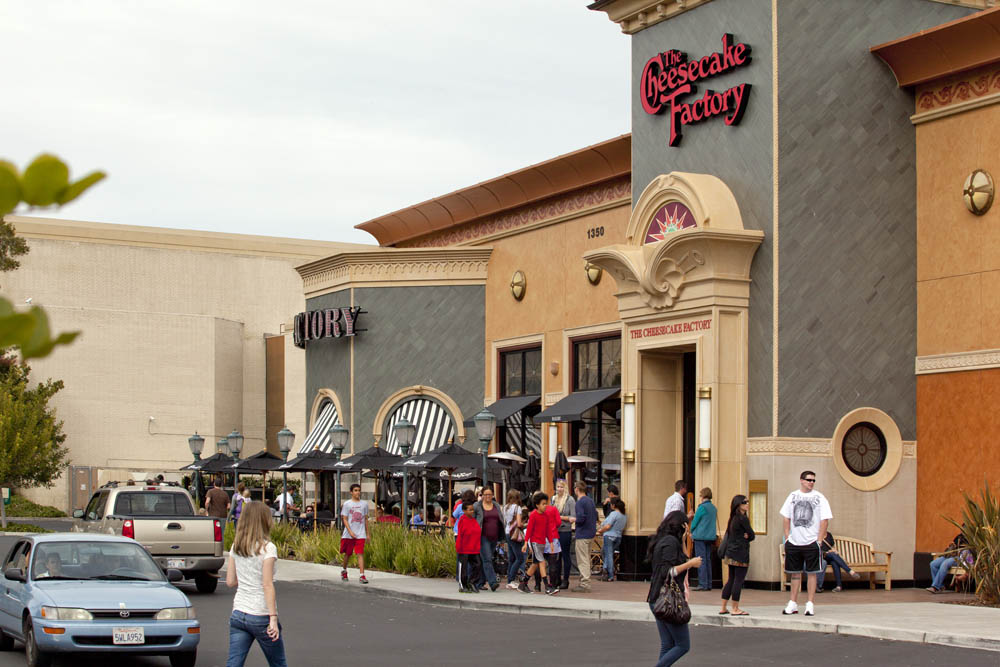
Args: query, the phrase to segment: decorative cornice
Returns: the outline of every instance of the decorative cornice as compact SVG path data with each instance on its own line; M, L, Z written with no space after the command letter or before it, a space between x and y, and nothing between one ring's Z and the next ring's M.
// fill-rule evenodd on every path
M996 7L1000 4L997 0L930 0L938 3L959 6L974 9L986 9Z
M711 0L598 0L587 7L592 10L605 12L611 21L617 23L624 34L632 34L663 21L665 21L705 3Z
M571 194L551 198L537 204L524 206L509 212L483 218L470 223L400 244L400 247L443 247L464 245L491 240L529 229L558 223L594 210L630 203L631 183L629 176L579 190Z
M426 249L422 248L407 249L383 248L370 251L341 253L297 267L297 271L303 277L305 297L354 286L378 284L485 284L489 258L492 251L490 247Z
M1000 349L991 349L957 353L919 356L915 359L915 374L918 375L987 369L1000 368Z
M747 455L762 455L766 454L777 455L798 455L831 457L831 449L830 440L821 440L801 438L747 438Z
M830 439L822 440L803 438L780 437L776 438L747 438L747 455L807 456L832 457L833 453ZM903 441L903 458L917 458L917 443L913 441Z
M1000 92L1000 66L994 65L958 74L936 82L919 87L916 98L916 107L918 112L924 112L950 105L966 102Z

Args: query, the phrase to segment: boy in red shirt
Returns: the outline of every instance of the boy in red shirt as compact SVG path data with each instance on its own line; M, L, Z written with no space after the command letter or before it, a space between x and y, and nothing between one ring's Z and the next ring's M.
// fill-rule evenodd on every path
M457 525L456 550L458 558L458 575L460 584L459 593L479 593L477 583L481 577L481 562L480 558L481 542L481 527L475 518L474 503L466 501L462 505L463 514L459 519Z
M545 547L549 531L549 519L545 512L549 498L544 492L539 491L532 498L535 508L530 514L527 527L525 531L525 539L522 551L531 553L533 562L517 589L524 593L531 593L526 582L534 575L536 571L540 571L541 577L546 580L546 593L551 594L552 590L547 578L547 571L545 555Z
M545 509L544 513L549 522L546 535L545 555L550 576L546 593L552 595L556 594L560 590L561 576L560 558L561 550L561 545L558 534L558 529L561 523L561 516L557 507L550 504Z

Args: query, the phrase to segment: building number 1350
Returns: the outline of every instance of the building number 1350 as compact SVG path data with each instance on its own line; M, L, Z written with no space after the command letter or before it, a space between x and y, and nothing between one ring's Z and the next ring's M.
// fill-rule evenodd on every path
M592 227L587 230L587 238L592 239L604 236L605 232L604 226L600 226L598 227Z

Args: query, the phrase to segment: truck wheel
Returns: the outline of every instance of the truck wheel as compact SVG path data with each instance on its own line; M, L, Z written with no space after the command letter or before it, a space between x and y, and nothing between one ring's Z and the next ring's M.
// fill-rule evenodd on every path
M200 593L208 594L212 593L216 590L218 583L218 577L205 573L195 575L195 581L197 589Z
M197 650L193 651L181 652L170 654L169 658L171 667L195 667L197 659Z
M52 660L51 655L40 651L35 640L33 625L30 618L26 618L24 622L25 651L26 663L28 667L50 667Z

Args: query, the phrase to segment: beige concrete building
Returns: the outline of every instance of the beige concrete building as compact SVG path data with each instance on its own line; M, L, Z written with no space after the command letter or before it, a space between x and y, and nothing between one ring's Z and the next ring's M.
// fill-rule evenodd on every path
M285 424L304 439L307 408L301 388L306 380L303 355L285 352L293 346L286 324L304 307L301 279L294 266L363 245L10 216L6 217L31 246L19 269L2 277L3 293L17 304L43 305L56 331L79 330L83 333L71 346L57 349L49 358L32 361L34 379L63 379L66 388L52 401L64 425L72 466L53 488L25 490L27 497L62 508L81 507L93 485L141 474L173 471L192 460L186 440L196 430L206 438L205 455L214 453L214 443L235 428L245 435L244 456L268 447L277 453L275 433Z

